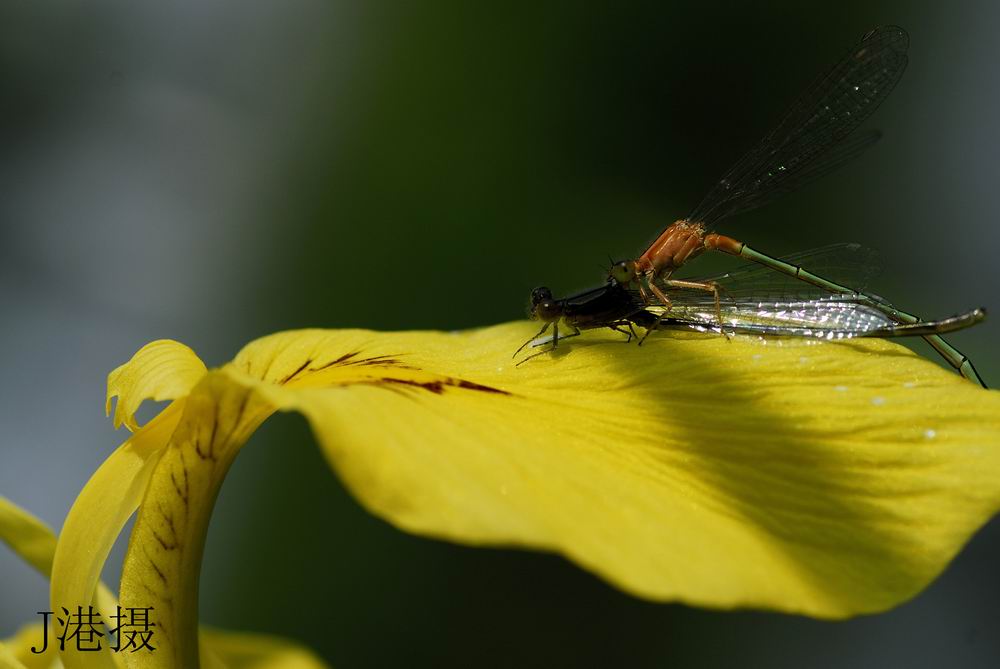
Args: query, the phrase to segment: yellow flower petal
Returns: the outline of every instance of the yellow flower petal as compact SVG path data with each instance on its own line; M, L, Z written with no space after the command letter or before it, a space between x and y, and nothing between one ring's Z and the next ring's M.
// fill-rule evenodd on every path
M127 656L129 666L156 667L195 667L198 661L198 580L209 519L221 483L239 448L273 409L245 387L231 382L225 374L216 371L206 374L186 398L183 417L170 438L170 442L152 473L132 534L122 573L120 596L123 607L155 607L157 623L157 651Z
M56 543L56 539L50 528L37 518L0 495L0 539L6 543L23 559L47 577L51 573L52 560Z
M896 345L884 341L824 342L674 334L654 337L641 348L620 343L616 334L589 333L554 355L543 355L516 369L509 356L531 332L525 324L510 324L464 334L300 331L274 335L248 345L225 370L233 381L252 387L278 408L304 412L334 468L366 508L406 530L472 544L517 545L557 551L628 591L644 597L718 607L761 607L832 618L889 609L925 587L1000 505L1000 393L983 390Z
M52 610L85 606L93 600L103 566L115 541L145 493L153 468L181 417L185 400L176 400L117 449L91 477L73 504L58 539L52 570L51 597ZM84 652L77 653L68 650L61 655L67 669L113 666L106 653Z
M41 649L41 641L43 637L43 629L41 623L24 625L14 636L0 643L0 669L48 669L63 666L60 662L54 645L50 643L48 648L42 653L35 653L31 651L32 647Z
M200 627L199 634L201 642L201 665L210 669L321 669L326 666L309 650L293 641L270 635L243 633ZM0 496L0 539L12 547L14 551L48 578L54 557L56 538L50 528L28 512ZM0 669L43 669L63 667L51 627L48 645L44 652L36 653L31 649L43 647L44 631L40 622L23 626L14 636L0 643ZM98 598L103 619L111 621L110 615L116 612L117 601L103 583L98 584ZM116 667L125 667L124 658L129 656L111 654Z
M0 540L7 544L23 559L46 577L50 578L57 542L56 536L47 525L25 510L0 495ZM7 640L7 647L0 643L0 648L8 654L0 653L0 669L5 669L4 659L14 658L28 667L63 666L56 653L54 643L50 643L46 651L40 654L31 652L32 646L43 647L42 624L31 624L22 628L14 638ZM103 583L99 583L96 596L99 611L105 618L116 611L115 607L117 603L113 595ZM117 667L125 665L116 662Z
M224 475L248 435L276 408L305 413L332 464L365 506L404 529L469 543L525 546L558 551L638 596L721 607L754 606L835 618L892 607L922 589L1000 504L1000 393L986 392L887 341L827 343L677 335L656 337L642 350L595 332L574 347L515 368L509 356L514 345L530 333L522 323L466 333L289 332L255 341L223 368L205 374L190 392L162 457L145 461L125 478L128 484L149 480L122 571L122 605L156 607L160 652L128 656L130 667L194 666L198 663L197 584L208 519ZM78 593L92 582L90 571L77 569ZM118 514L98 527L121 526Z
M48 579L51 575L52 566L57 543L56 535L47 525L25 510L14 504L4 497L0 495L0 540L7 544L23 559ZM115 611L116 599L103 583L99 583L97 594L98 607L104 616Z
M117 368L109 374L107 391L106 412L110 414L112 397L118 397L113 421L116 429L123 424L132 432L138 428L134 416L143 400L150 398L157 401L184 397L206 372L206 366L189 347L171 340L158 340L145 345L126 363Z
M228 632L209 628L202 628L201 637L204 648L211 651L222 665L231 669L324 669L328 666L308 649L290 640L266 635ZM202 657L202 666L208 666L208 662Z

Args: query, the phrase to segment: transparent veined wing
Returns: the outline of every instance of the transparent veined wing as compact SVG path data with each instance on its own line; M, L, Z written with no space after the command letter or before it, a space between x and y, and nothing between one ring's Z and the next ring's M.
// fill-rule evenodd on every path
M808 300L827 296L831 293L797 278L755 262L747 261L742 265L728 272L711 276L685 277L686 280L715 283L719 287L721 301L746 301L750 300L779 301ZM779 258L784 262L801 267L828 280L859 292L867 291L871 281L882 271L879 254L873 249L854 243L839 243L797 253ZM675 304L686 305L714 304L714 296L706 291L668 287L660 277L657 281Z
M666 323L699 325L708 330L780 334L803 337L813 336L826 339L865 336L874 331L890 328L896 325L887 315L877 309L842 296L831 296L813 300L789 301L732 300L720 304L721 325L713 303L676 305L661 313Z
M660 321L657 329L682 329L703 332L788 336L834 340L862 337L893 337L941 334L972 326L985 318L985 312L979 309L938 321L923 321L905 324L898 323L883 312L861 301L861 297L832 295L821 299L800 301L733 301L720 305L721 314L711 305L698 306L692 305L673 306L669 309L656 308Z
M871 31L828 72L816 80L796 101L777 126L735 164L715 185L687 218L711 227L725 217L761 206L781 195L819 177L840 166L862 152L878 139L878 133L870 132L852 139L847 138L885 99L901 77L907 64L908 34L897 26L884 26Z

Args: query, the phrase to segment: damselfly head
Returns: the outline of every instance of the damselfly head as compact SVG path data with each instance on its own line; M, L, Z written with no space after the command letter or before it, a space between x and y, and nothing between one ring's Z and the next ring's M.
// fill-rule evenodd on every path
M627 286L630 282L636 278L636 264L634 260L627 260L614 263L611 268L609 275L620 284Z
M529 313L531 318L543 321L548 323L558 320L562 315L563 308L561 302L554 299L549 288L545 287L538 287L532 290L530 309Z

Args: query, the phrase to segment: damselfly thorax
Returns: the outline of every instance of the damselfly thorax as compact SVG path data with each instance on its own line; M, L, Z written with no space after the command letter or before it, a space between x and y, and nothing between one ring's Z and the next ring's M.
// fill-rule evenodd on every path
M713 294L718 304L719 288L715 283L672 279L673 272L706 250L716 250L738 256L745 245L732 238L716 233L707 233L704 224L681 219L668 226L640 257L633 261L623 261L615 264L611 271L613 279L626 286L635 284L646 303L652 302L649 293L653 294L662 305L669 307L672 303L663 288L688 288L704 290Z

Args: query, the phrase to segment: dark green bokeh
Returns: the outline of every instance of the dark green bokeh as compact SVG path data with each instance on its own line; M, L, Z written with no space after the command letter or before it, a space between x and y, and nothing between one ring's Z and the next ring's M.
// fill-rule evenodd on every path
M310 81L306 95L289 96L291 146L255 195L254 211L267 225L220 241L206 229L188 241L251 249L243 266L213 268L209 274L246 276L231 301L217 304L193 290L190 298L213 315L197 325L173 322L158 335L183 339L216 365L256 335L295 327L466 328L523 317L529 288L545 282L559 294L598 283L607 257L634 254L667 223L685 213L730 163L766 131L799 90L872 27L890 21L907 27L913 39L910 71L869 125L886 129L885 139L857 163L767 209L733 220L724 230L778 254L839 241L858 241L884 250L887 272L876 289L903 307L938 317L990 302L998 272L980 236L999 209L989 187L994 137L970 144L963 171L948 169L948 147L960 133L963 115L926 119L946 105L950 82L970 77L994 80L991 58L969 71L984 40L988 2L945 11L932 5L851 2L817 5L775 1L762 3L495 3L361 3L344 11L290 3L287 13L312 17L324 45L293 66L276 54L294 47L298 34L280 25L253 47L229 47L224 21L216 26L219 61L190 63L191 81L236 105L263 79L281 108L281 81ZM984 532L943 579L915 601L887 615L830 624L774 614L713 612L634 600L555 556L461 547L403 534L361 510L328 469L301 417L276 416L253 438L224 486L209 537L202 587L204 621L217 626L279 633L302 639L336 666L936 666L993 666L1000 657L996 527ZM7 109L10 146L58 124L85 85L75 73L74 53L32 48L33 60L3 58L0 67L18 103ZM130 52L125 6L106 2L95 13L71 4L38 18L23 6L6 25L10 55L35 30L54 46L65 40L87 53ZM985 378L1000 382L1000 365L990 324L954 340L975 359ZM109 69L133 76L132 64L108 56ZM233 23L245 19L250 6L233 5ZM964 97L953 102L971 111L983 101ZM184 50L185 31L163 35ZM698 270L718 268L718 259L704 258Z

